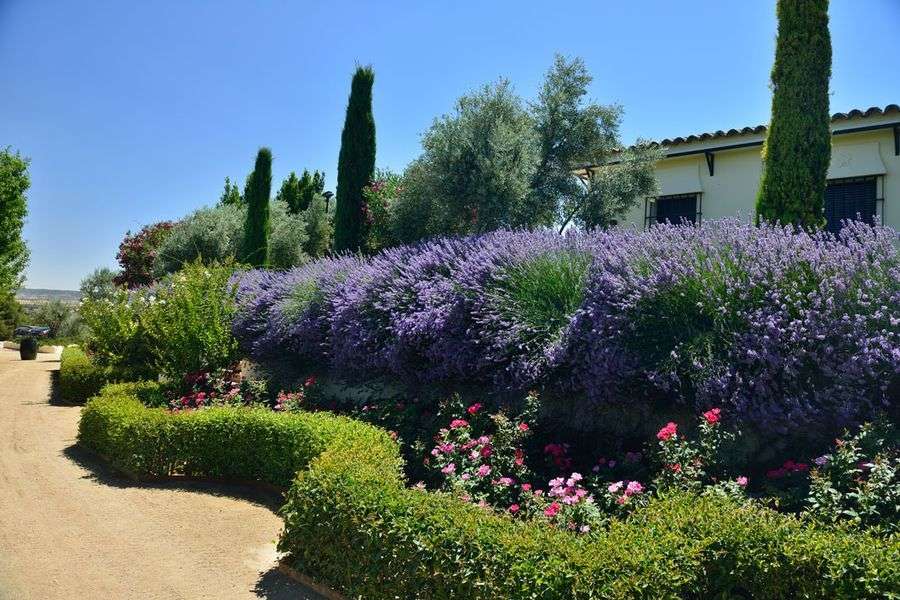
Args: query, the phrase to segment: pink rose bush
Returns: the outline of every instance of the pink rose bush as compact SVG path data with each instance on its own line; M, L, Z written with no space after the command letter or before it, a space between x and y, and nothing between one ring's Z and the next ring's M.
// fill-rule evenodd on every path
M530 429L501 412L488 417L482 410L484 405L477 403L466 407L467 419L453 418L447 427L441 428L429 453L428 467L442 475L442 487L464 499L476 503L486 503L506 510L511 514L519 514L520 508L516 502L520 494L522 482L531 476L525 463L522 445L530 434Z

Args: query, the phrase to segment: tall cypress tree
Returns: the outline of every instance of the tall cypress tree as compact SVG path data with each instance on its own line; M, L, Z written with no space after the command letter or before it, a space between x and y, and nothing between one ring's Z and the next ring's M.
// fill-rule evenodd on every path
M353 78L342 136L338 166L334 242L335 251L359 251L363 244L365 232L363 209L364 205L363 188L369 184L374 173L376 144L374 119L372 111L372 88L374 81L374 73L371 67L358 67Z
M269 236L271 228L270 219L269 201L271 189L271 178L272 156L271 151L264 147L259 150L253 171L248 178L244 194L247 210L245 219L241 261L256 267L265 267L268 262Z
M828 91L832 57L831 41L828 25L828 0L777 0L778 28L775 61L771 75L773 92L771 121L763 150L763 174L757 201L757 220L779 221L806 228L820 227L824 222L824 196L831 151L831 141Z

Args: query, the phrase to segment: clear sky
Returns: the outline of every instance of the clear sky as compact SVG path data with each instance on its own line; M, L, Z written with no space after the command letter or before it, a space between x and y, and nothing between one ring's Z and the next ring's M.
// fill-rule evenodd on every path
M504 75L525 98L532 98L555 52L583 57L594 77L593 98L624 105L623 140L669 137L767 122L769 109L768 76L774 52L775 0L596 0L591 2L422 0L402 2L200 1L0 0L0 146L10 145L31 157L30 217L25 231L32 253L27 286L72 289L97 265L115 266L116 247L126 231L157 220L177 218L202 205L216 203L226 175L243 183L260 145L274 150L274 186L291 170L324 169L333 190L340 136L351 75L356 62L375 66L374 98L379 166L400 170L419 153L419 137L435 117L450 110L458 95ZM900 0L831 0L831 25L834 53L831 111L900 103Z

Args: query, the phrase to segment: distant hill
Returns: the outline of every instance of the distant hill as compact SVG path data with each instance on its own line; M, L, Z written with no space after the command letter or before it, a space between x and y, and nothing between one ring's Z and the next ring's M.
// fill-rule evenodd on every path
M30 288L22 288L17 292L16 296L19 301L26 304L30 304L55 300L59 300L66 303L76 303L80 301L81 297L81 292L74 290L63 290Z

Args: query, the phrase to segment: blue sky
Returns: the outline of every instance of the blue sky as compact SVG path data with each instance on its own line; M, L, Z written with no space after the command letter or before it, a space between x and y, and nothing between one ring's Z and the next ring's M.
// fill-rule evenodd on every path
M767 122L769 107L768 75L774 53L774 0L645 0L562 3L519 1L299 2L173 1L111 2L0 0L0 145L11 145L32 159L29 221L25 232L32 251L27 286L75 289L83 276L98 265L114 266L116 249L124 233L156 220L177 218L198 207L216 202L226 175L243 182L259 145L273 148L276 186L290 170L325 169L332 189L350 77L356 63L372 64L376 72L374 99L379 165L399 170L419 153L419 135L463 93L505 75L525 98L532 98L555 52L583 57L594 77L593 98L624 105L623 140L667 137ZM831 111L900 102L900 0L831 0L834 57Z

